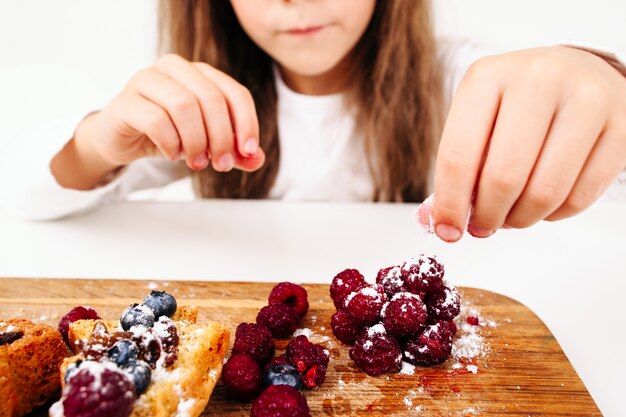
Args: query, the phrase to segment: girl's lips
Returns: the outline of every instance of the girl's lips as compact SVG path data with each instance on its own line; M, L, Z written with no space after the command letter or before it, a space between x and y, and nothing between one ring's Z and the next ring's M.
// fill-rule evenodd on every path
M307 35L311 35L318 32L322 30L326 25L320 25L318 26L312 26L301 28L297 28L286 30L285 33L292 35L303 36Z

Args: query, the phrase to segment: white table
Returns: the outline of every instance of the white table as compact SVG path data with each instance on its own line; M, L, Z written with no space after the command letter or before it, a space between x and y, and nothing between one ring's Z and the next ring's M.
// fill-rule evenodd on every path
M466 237L458 244L446 244L421 232L411 218L416 205L207 201L191 203L129 203L108 207L84 216L51 223L31 223L0 215L0 277L56 277L212 280L329 282L336 273L348 267L357 268L372 280L379 268L398 263L410 256L423 252L437 253L445 262L447 278L455 285L477 287L501 293L517 299L538 314L554 334L605 416L623 416L626 409L626 362L623 357L626 340L623 307L626 303L626 209L622 206L597 205L582 215L568 221L542 224L523 231L500 231L490 239L482 240Z

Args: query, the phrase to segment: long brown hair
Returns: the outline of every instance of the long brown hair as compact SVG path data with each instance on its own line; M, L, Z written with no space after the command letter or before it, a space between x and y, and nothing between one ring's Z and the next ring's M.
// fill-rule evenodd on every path
M442 106L442 84L440 66L437 56L428 0L378 0L371 22L352 54L351 75L346 97L349 103L356 106L358 122L366 141L365 148L376 191L375 201L422 201L426 196L434 150L441 126ZM228 0L162 0L160 4L160 27L162 52L173 52L189 60L206 62L233 77L250 90L254 98L260 125L260 144L266 153L266 164L259 170L250 174L236 170L220 174L209 168L193 174L196 191L203 197L232 198L262 198L268 195L278 170L280 154L277 125L277 99L271 58L249 38L240 25Z

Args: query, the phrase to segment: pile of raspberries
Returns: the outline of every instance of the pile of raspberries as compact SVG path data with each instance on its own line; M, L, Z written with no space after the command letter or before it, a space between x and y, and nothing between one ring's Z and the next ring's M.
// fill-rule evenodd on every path
M285 339L292 335L309 308L307 291L301 286L290 282L281 282L273 288L268 298L268 304L259 311L255 323L242 323L237 327L231 356L225 364L222 373L222 381L234 398L245 401L256 399L252 404L251 417L309 417L310 413L305 397L297 390L303 387L311 390L324 382L329 361L329 353L323 346L310 342L306 336L300 335L290 341L284 354L275 357L275 348L274 339ZM277 375L277 370L289 375Z
M332 331L339 341L352 347L349 352L350 356L361 369L371 376L377 376L386 373L395 373L401 371L403 359L414 365L427 366L444 362L451 353L452 341L457 329L453 320L460 313L460 297L455 287L444 281L444 267L435 256L421 254L397 266L383 268L378 272L375 285L368 284L361 273L354 269L346 269L335 276L330 287L330 295L337 310L331 320Z

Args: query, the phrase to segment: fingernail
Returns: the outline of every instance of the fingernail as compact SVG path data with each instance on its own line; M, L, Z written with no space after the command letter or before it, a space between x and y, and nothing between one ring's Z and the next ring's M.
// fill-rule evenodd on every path
M258 149L258 145L256 140L254 139L248 139L245 143L243 149L243 150L247 156L254 156L256 153Z
M206 154L201 154L197 156L192 160L192 164L193 168L198 170L203 169L208 165L208 158Z
M234 161L235 163L233 156L230 154L226 154L219 158L218 163L218 169L225 172L230 171L234 166Z
M494 234L496 230L492 230L484 229L474 226L470 224L469 226L468 224L467 230L471 235L477 238L486 238Z
M447 242L455 242L459 240L462 236L462 232L457 228L453 226L444 223L440 223L435 226L435 232L438 237Z

